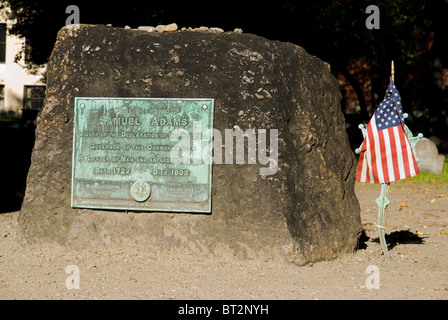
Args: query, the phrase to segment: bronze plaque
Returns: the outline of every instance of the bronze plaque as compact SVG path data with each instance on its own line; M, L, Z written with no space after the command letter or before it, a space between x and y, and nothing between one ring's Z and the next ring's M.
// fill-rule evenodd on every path
M149 98L85 98L77 97L75 101L75 111L73 139L72 186L71 206L75 208L185 212L211 213L212 143L213 116L214 99L199 99L171 98L167 99Z

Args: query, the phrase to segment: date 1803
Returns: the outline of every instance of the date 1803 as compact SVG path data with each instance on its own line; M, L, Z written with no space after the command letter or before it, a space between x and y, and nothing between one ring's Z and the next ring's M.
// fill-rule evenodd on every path
M151 173L155 176L188 176L190 175L190 171L187 169L154 169Z

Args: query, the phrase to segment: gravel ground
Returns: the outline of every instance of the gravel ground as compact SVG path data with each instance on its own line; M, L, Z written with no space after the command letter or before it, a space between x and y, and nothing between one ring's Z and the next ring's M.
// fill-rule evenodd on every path
M18 212L0 213L0 299L275 299L433 299L446 300L448 296L448 187L437 187L433 185L415 185L400 182L391 185L390 196L391 203L387 211L386 230L392 259L388 260L382 254L377 237L377 207L375 200L380 192L380 187L362 184L356 184L356 190L361 206L361 217L367 237L364 248L333 261L324 261L300 267L286 262L264 262L251 259L241 260L227 253L212 256L199 256L182 251L149 252L141 248L114 246L92 250L79 250L66 248L55 244L30 245L23 242L18 234L17 220ZM79 271L79 289L68 289L76 283L68 281L76 272L66 273L66 267L75 265Z

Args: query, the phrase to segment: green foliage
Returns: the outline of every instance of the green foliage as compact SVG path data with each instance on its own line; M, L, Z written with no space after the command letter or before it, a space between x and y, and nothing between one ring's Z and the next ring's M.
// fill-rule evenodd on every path
M16 21L9 33L11 33L26 38L27 43L32 47L30 61L36 65L40 65L47 63L54 45L57 33L65 24L66 20L69 15L66 11L67 6L74 4L80 8L81 23L90 24L112 24L115 26L123 27L129 25L136 27L140 25L159 24L161 18L166 17L162 8L164 3L143 2L123 3L118 5L114 2L101 0L95 2L84 0L71 1L67 0L6 0L5 3L0 4L0 8L3 6L9 6L11 10L10 19ZM28 66L33 67L32 63Z
M61 19L57 19L57 16L50 18L48 14L53 12L58 9L65 10L57 6L57 4L47 0L40 1L38 0L7 0L3 5L9 6L11 12L10 19L16 22L9 31L12 34L18 35L25 38L28 45L32 48L30 58L31 63L29 67L34 68L47 62L54 44L56 32L62 25L64 16L60 16Z
M394 59L396 68L396 81L400 86L400 91L406 105L410 105L409 100L418 101L418 95L433 96L428 88L432 85L433 73L431 67L434 57L439 56L441 60L448 58L448 53L442 44L446 42L446 20L448 4L445 0L325 0L303 1L282 0L269 2L228 0L215 3L208 1L179 1L173 2L153 1L117 3L101 0L96 1L78 0L7 0L12 10L11 18L17 21L11 32L24 37L32 47L31 60L38 65L47 62L54 44L57 32L63 27L68 16L65 12L67 5L76 4L80 10L80 22L90 24L111 24L118 27L166 24L175 22L181 27L218 26L226 30L232 30L236 27L240 27L247 33L254 33L272 39L293 42L303 47L309 52L330 63L333 73L343 73L356 91L362 107L362 115L367 120L367 106L361 88L364 84L361 80L350 76L347 69L349 62L355 60L365 62L369 67L373 101L371 107L375 108L383 96L390 74L390 61ZM364 11L372 3L380 8L380 30L370 30L365 27L365 22L369 15ZM438 52L428 54L430 47L427 43L433 40L438 44ZM427 102L429 108L441 108L438 101ZM413 75L411 81L408 75Z
M314 23L316 27L312 31L307 50L329 62L334 73L342 73L355 89L361 106L361 114L367 121L367 106L362 95L362 91L356 90L364 85L356 78L349 75L347 70L350 60L357 60L366 63L369 67L372 90L372 102L371 109L374 110L383 97L390 73L390 63L394 59L396 70L396 82L400 84L400 88L408 86L408 75L412 74L430 72L429 66L432 62L425 53L429 51L428 46L428 40L435 30L441 34L442 30L437 30L440 26L435 22L442 20L440 12L447 11L447 4L441 0L429 2L425 0L381 0L374 3L370 0L346 0L344 1L321 1L313 2L316 7ZM368 16L364 10L371 4L376 4L380 10L380 29L366 29L365 22ZM415 83L409 83L410 93L414 94ZM420 66L427 65L426 71Z
M18 21L11 32L30 38L34 47L46 53L42 55L36 54L33 58L37 64L45 61L44 56L48 56L55 39L55 33L64 25L66 17L65 8L70 4L77 4L81 13L81 23L111 23L118 26L128 25L133 26L174 22L200 25L206 22L224 25L243 26L254 32L260 31L261 33L292 41L319 52L320 56L325 56L327 61L344 64L350 58L372 60L376 59L383 60L382 56L387 55L387 62L394 56L397 61L405 61L409 64L415 63L433 24L433 13L439 9L441 0L429 2L425 0L380 0L375 3L380 9L381 30L368 30L365 26L365 21L368 16L365 12L366 7L373 2L369 0L347 0L343 1L325 0L317 0L310 2L280 1L270 3L226 1L213 10L204 2L176 3L171 7L159 2L144 2L132 1L128 4L117 6L107 1L96 1L94 7L90 1L81 0L75 1L53 0L7 0L12 10L12 18Z

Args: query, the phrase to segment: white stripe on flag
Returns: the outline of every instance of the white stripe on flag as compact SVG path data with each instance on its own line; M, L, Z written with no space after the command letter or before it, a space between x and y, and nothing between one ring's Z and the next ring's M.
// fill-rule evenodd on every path
M375 152L376 162L376 166L379 183L384 183L384 177L382 167L381 156L382 154L379 141L380 138L378 134L378 130L376 126L376 120L372 118L371 123L373 136Z
M374 183L373 180L372 166L371 153L371 147L369 139L367 133L366 135L366 141L367 149L365 153L366 164L366 168L368 171L370 182L370 183Z
M388 129L383 131L385 146L385 151L387 159L387 164L389 179L389 181L393 181L395 180L394 175L393 161L392 156L392 152L391 147L389 134Z

